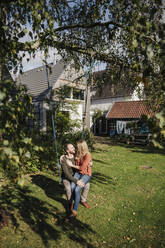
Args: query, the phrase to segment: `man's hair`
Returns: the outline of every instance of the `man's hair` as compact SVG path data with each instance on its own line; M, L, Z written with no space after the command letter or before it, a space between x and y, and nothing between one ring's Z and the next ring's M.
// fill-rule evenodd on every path
M65 151L67 151L68 147L68 145L72 145L72 143L66 143L64 147Z

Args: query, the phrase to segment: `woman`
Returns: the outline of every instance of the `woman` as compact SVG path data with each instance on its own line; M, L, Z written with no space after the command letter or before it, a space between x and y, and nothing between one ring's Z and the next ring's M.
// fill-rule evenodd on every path
M92 159L91 155L89 152L87 143L83 140L77 142L76 165L77 166L75 166L70 162L68 160L68 165L75 167L78 169L78 172L75 173L74 178L75 178L82 181L84 185L88 183L90 181L92 173L91 169L91 165ZM73 195L75 196L74 201L74 203L72 213L70 216L71 217L76 217L79 204L80 200L80 194L82 187L81 187L73 182L71 184L71 188L72 194L70 204L72 204L73 199Z

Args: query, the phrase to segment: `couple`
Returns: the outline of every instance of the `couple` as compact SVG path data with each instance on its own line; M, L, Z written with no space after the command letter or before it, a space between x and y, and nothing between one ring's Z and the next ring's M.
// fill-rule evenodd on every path
M75 154L75 149L73 145L71 144L67 144L66 147L66 155L62 155L60 159L60 161L62 169L62 179L64 187L66 192L67 198L69 204L69 208L71 211L71 213L69 217L76 217L78 208L80 201L81 198L82 200L81 204L88 208L91 207L85 202L86 200L89 188L89 183L91 176L92 172L91 171L92 160L91 155L88 150L88 146L86 142L83 140L77 142L77 148L76 157ZM82 196L80 196L81 190L83 188ZM74 174L73 168L77 170ZM73 201L74 199L74 203L73 205Z

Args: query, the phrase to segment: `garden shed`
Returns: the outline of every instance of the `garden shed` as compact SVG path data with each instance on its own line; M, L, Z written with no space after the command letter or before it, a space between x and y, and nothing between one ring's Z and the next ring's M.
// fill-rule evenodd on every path
M127 134L131 134L131 129L127 127L129 126L128 123L133 122L137 122L141 120L142 116L151 115L153 115L153 112L148 107L145 103L144 101L126 101L124 102L115 102L109 112L108 112L106 117L108 121L108 126L109 134L112 135L116 133L119 134L123 133ZM141 132L143 133L148 132L148 129L142 126L141 128Z

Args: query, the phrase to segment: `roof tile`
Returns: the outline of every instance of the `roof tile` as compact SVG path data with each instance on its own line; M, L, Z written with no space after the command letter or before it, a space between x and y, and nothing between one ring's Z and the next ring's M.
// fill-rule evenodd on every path
M115 102L111 109L107 115L107 118L109 119L116 118L116 119L123 118L121 119L128 118L141 118L142 115L154 114L153 113L147 106L144 101L127 101L123 102Z

